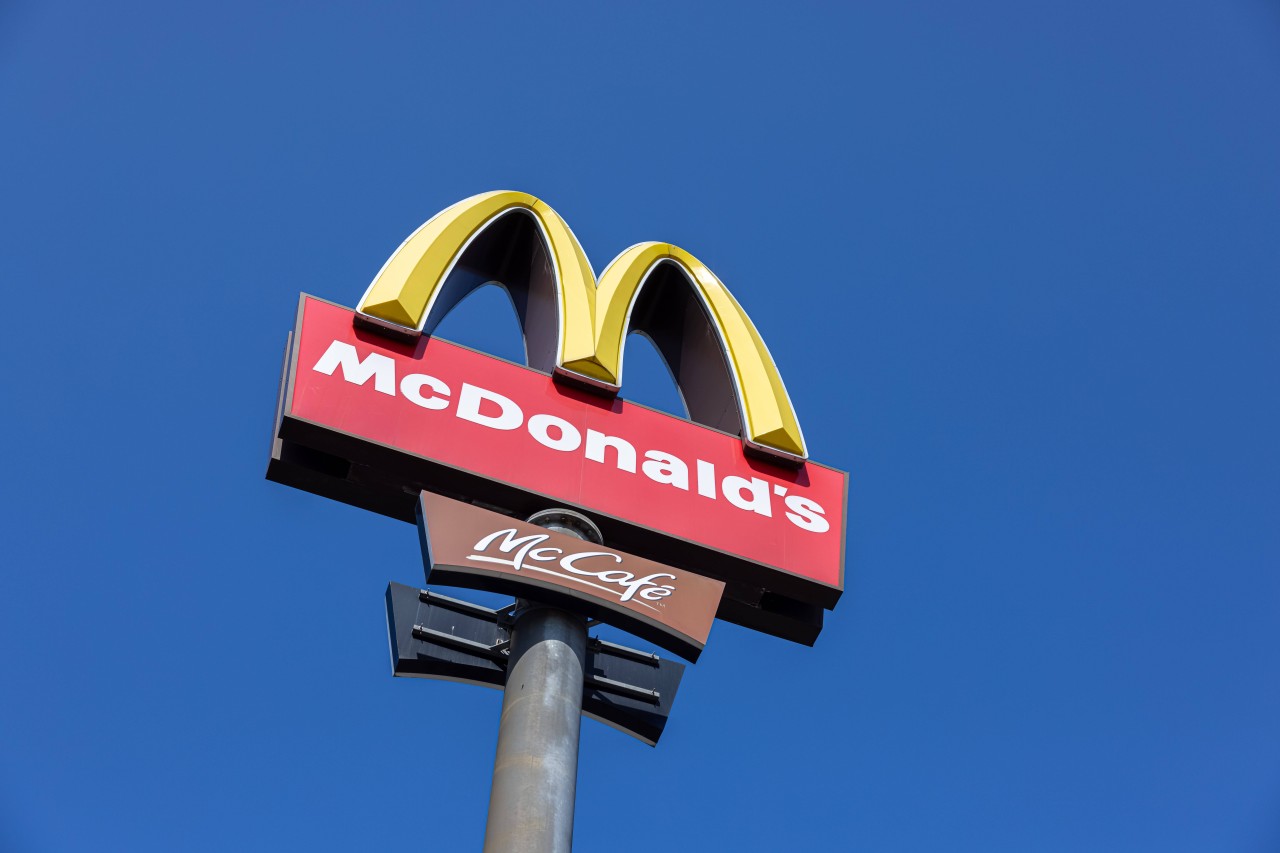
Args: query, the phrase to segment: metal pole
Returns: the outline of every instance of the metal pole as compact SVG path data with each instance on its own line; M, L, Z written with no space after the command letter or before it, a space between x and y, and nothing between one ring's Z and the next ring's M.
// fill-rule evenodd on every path
M517 604L499 731L484 847L485 853L567 853L571 851L586 650L587 628L585 619L569 612L521 600ZM597 543L603 542L598 528L586 517L568 510L558 509L535 513L528 522Z

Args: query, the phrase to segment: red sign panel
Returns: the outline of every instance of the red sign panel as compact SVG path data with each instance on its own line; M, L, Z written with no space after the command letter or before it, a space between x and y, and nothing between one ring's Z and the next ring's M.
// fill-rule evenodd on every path
M842 585L846 474L811 462L793 470L744 456L740 438L618 399L610 399L555 383L548 375L429 336L408 345L353 327L353 311L304 296L281 418L362 440L381 449L410 454L527 493L652 532L654 540L674 538L757 569L753 583L823 607L833 607ZM668 554L636 548L635 536L623 546L641 555L673 563Z

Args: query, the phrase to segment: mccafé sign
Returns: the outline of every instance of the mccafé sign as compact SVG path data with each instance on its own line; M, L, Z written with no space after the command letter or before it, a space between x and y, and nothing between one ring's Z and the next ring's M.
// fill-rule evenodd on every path
M540 601L614 624L694 661L705 646L725 584L679 568L660 564L425 491L421 497L420 527L428 583L481 589L521 597L535 597Z
M575 509L596 520L611 548L724 583L718 617L810 644L843 588L846 474L811 461L790 399L769 353L753 324L722 283L692 255L667 243L639 243L615 258L596 279L581 247L563 220L544 203L523 193L499 192L474 197L445 210L413 233L384 265L354 311L304 294L288 346L269 478L412 522L421 491L520 516L555 505ZM527 366L517 365L429 335L450 308L479 286L497 282L510 293L524 332ZM648 335L671 369L691 417L686 421L616 397L623 378L623 342L631 330Z

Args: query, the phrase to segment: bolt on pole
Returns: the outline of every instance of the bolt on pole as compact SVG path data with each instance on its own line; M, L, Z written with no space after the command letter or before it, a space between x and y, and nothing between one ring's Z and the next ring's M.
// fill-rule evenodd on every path
M567 853L571 852L583 691L586 662L587 623L583 616L522 600L517 602L501 716L484 845L484 853ZM588 518L570 510L552 509L533 514L527 522L599 544L603 542L599 529Z

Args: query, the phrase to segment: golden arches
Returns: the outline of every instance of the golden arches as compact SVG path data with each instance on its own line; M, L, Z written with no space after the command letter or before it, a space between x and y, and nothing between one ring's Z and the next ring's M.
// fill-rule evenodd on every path
M650 275L664 264L674 265L688 282L714 328L731 374L747 446L774 456L801 461L808 457L803 436L785 387L771 355L750 319L720 280L692 254L668 243L639 243L620 254L601 274L598 286L582 247L562 218L545 203L526 193L502 191L482 194L453 205L421 226L393 253L359 302L358 312L409 330L422 330L449 272L472 240L500 217L518 210L535 218L547 247L555 274L559 320L556 372L613 394L621 387L624 343L630 329L632 309Z

